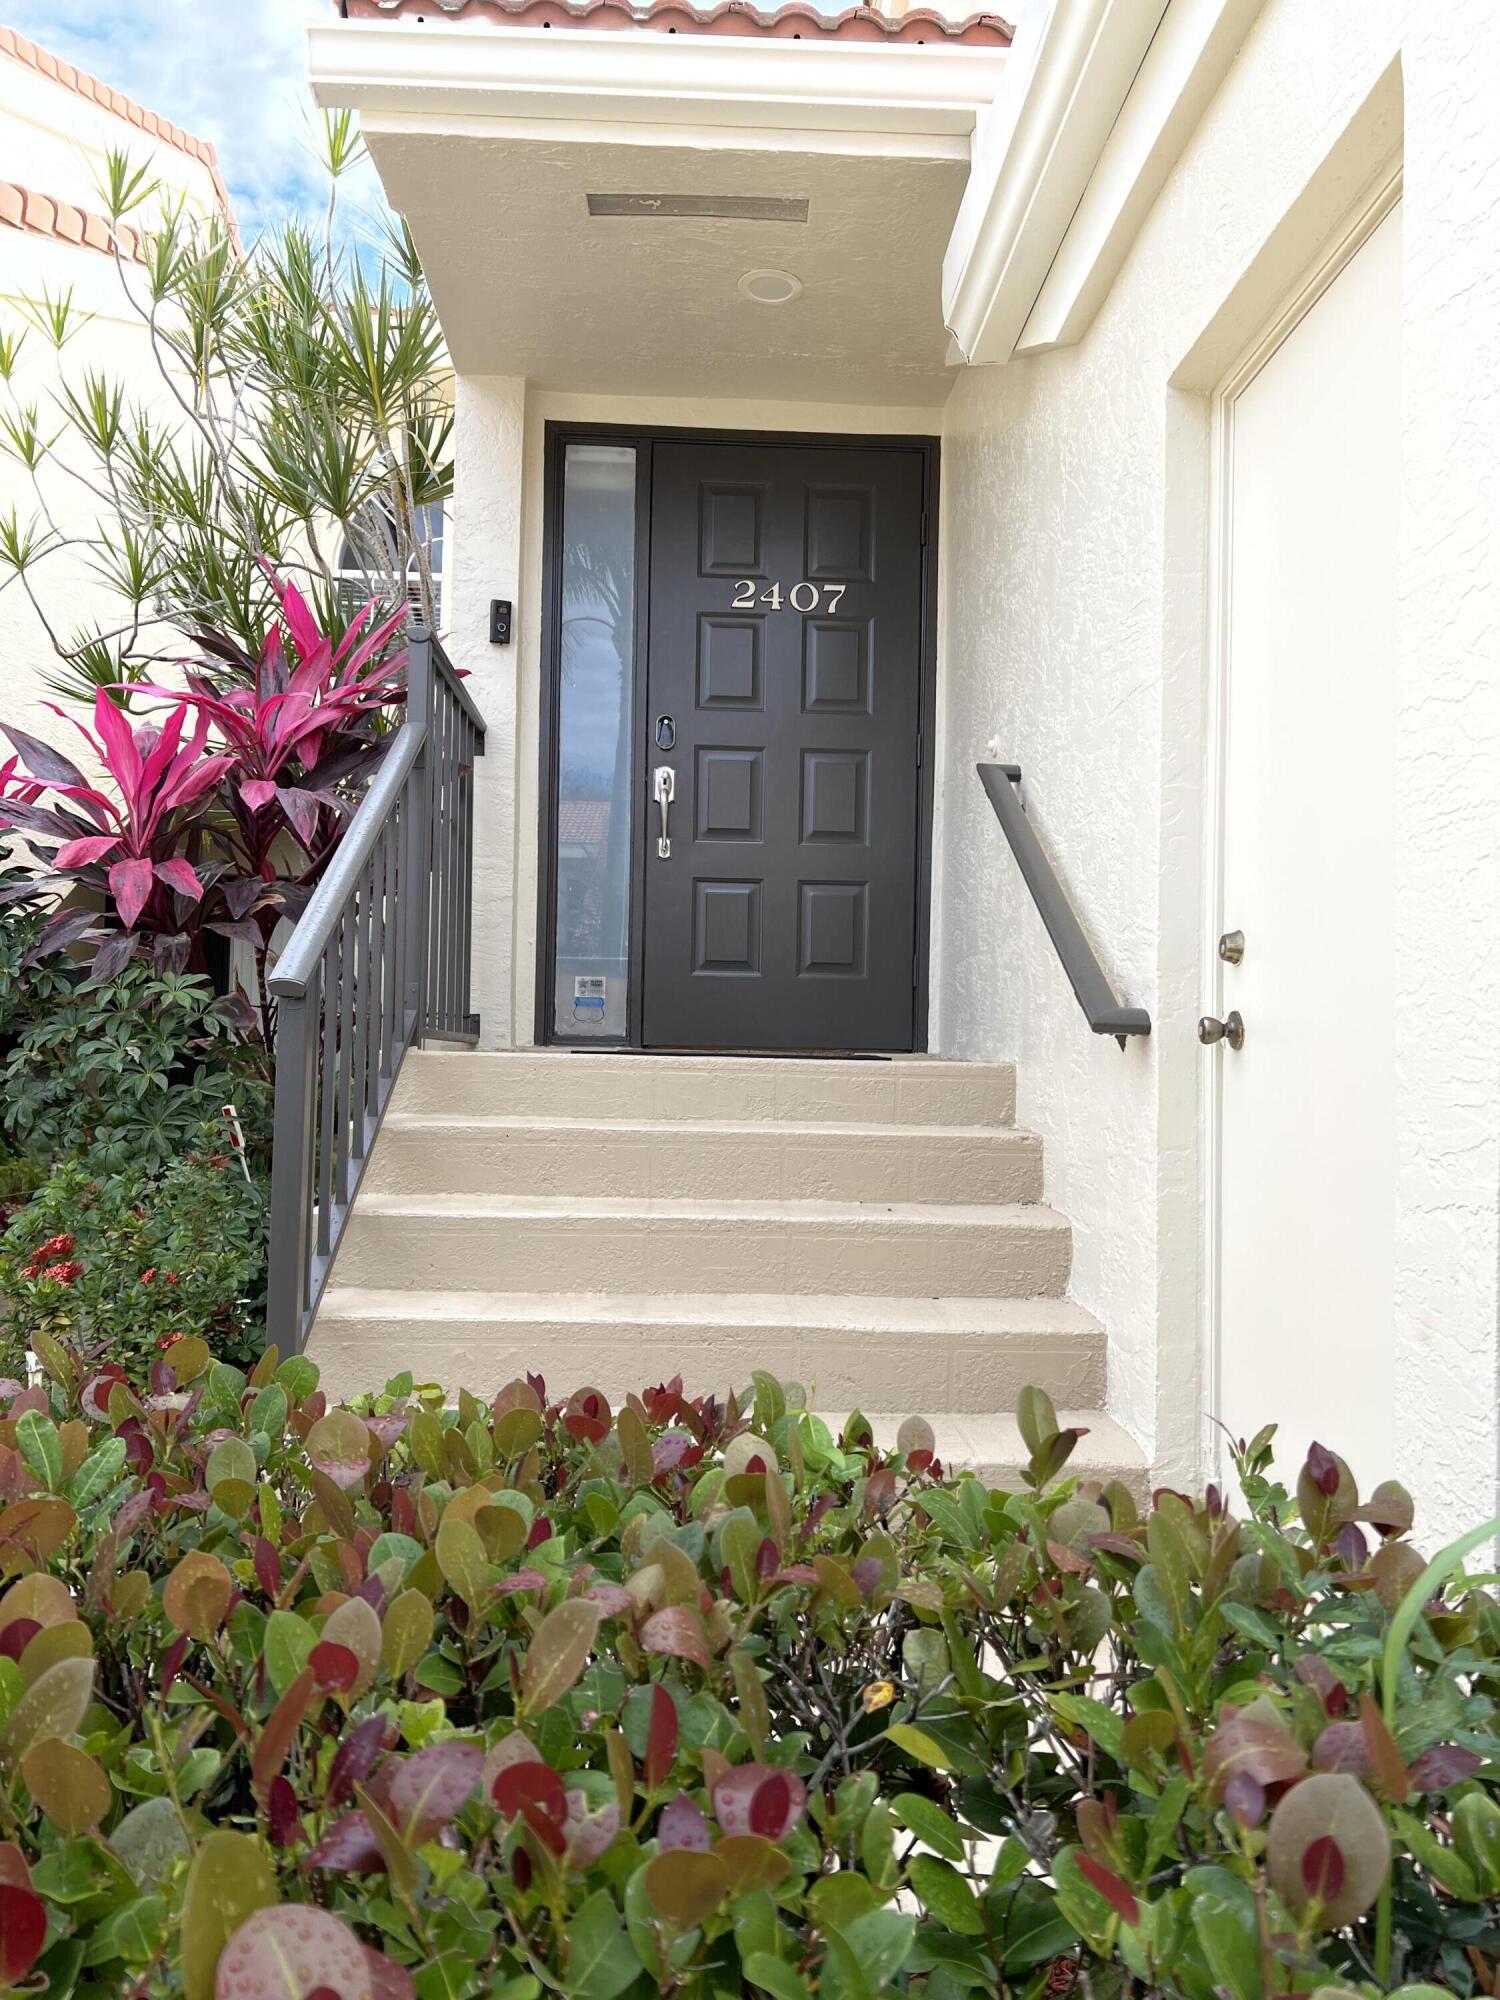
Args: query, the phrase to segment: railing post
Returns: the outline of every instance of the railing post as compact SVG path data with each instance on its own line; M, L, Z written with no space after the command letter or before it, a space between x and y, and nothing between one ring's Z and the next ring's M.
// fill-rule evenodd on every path
M303 1344L311 1247L313 1155L318 1088L318 1037L312 1030L320 1010L320 985L315 979L304 994L283 994L278 998L276 1071L273 1136L275 1170L272 1177L268 1264L267 1341L276 1345L283 1357L300 1351Z
M419 627L412 632L407 669L407 723L421 729L421 741L410 780L409 870L402 921L406 924L406 1009L411 1018L409 1042L419 1044L426 1026L428 995L431 870L433 853L431 740L434 691L433 647L430 634Z

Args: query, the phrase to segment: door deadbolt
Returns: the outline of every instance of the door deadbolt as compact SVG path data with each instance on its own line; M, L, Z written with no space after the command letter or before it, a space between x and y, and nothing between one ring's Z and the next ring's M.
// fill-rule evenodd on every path
M1210 1016L1202 1017L1198 1024L1198 1039L1205 1045L1211 1046L1221 1041L1226 1042L1231 1049L1238 1051L1243 1045L1245 1037L1244 1021L1238 1011L1231 1011L1223 1020Z
M1218 951L1220 959L1229 964L1237 965L1243 960L1245 947L1244 933L1240 930L1233 930L1225 933L1219 938Z

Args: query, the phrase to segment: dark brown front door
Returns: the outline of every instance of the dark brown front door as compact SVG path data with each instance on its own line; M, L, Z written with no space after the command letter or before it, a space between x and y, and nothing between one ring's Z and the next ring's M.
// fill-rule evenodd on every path
M658 441L653 452L645 784L650 798L645 862L643 1040L654 1047L902 1051L914 1047L924 466L918 450ZM672 773L666 854L661 852L660 771Z

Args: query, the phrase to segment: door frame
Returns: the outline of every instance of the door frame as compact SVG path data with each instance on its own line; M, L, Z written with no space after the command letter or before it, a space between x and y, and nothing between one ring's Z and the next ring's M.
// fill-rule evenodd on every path
M1267 319L1211 394L1209 423L1207 663L1204 800L1208 845L1199 986L1205 1012L1223 1015L1224 970L1216 947L1225 927L1225 884L1229 677L1231 672L1229 622L1232 580L1234 405L1241 395L1400 202L1403 190L1402 164L1398 161L1366 196ZM1224 1139L1221 1059L1210 1064L1202 1095L1201 1306L1200 1350L1203 1370L1203 1460L1207 1477L1223 1480L1229 1472L1226 1439L1211 1415L1219 1407L1222 1378L1221 1302L1222 1148Z
M555 1032L553 1020L556 948L558 753L561 676L563 458L570 443L629 444L636 448L636 590L631 717L634 744L641 750L648 705L652 451L658 441L753 446L767 449L804 447L917 453L922 468L923 522L920 554L918 796L913 1033L913 1052L925 1053L928 1046L936 720L940 440L937 436L745 430L548 420L544 427L543 518L539 716L538 848L535 1037L537 1045L600 1052L643 1049L642 1022L647 799L643 787L632 777L629 989L624 1037L577 1037Z

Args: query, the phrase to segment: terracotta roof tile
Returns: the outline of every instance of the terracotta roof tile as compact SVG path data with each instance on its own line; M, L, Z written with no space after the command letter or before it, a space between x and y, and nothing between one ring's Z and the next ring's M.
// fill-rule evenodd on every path
M214 146L153 113L89 73L77 69L9 27L0 27L0 56L6 56L109 111L201 163L208 171L217 201L232 227L234 219L228 191L220 172Z
M344 18L358 20L405 18L427 21L439 18L472 23L480 20L531 27L578 26L594 29L637 29L670 33L903 43L943 42L994 47L1009 47L1013 33L1010 23L997 14L978 13L957 21L921 7L896 18L869 6L854 6L835 14L819 12L805 0L798 0L766 12L744 0L724 0L704 9L682 0L334 0Z
M0 181L0 225L107 254L113 255L110 225L105 217L12 182ZM121 253L133 261L142 261L141 243L136 231L122 224L119 233Z

